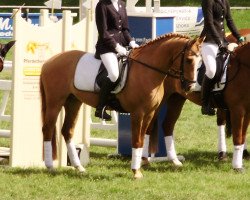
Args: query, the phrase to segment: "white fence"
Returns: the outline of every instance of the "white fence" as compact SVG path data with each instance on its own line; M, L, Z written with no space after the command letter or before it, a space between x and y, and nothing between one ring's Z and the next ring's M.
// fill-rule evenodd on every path
M26 91L26 89L34 90L38 87L27 88L27 80L31 82L35 80L37 83L37 78L33 80L28 76L23 75L22 65L23 59L18 52L22 52L25 47L23 39L17 38L19 39L14 38L20 43L16 44L14 50L14 58L12 80L1 80L0 89L3 95L1 99L0 111L0 121L7 121L11 123L11 130L0 130L0 137L11 138L11 149L1 148L0 156L10 155L10 165L15 166L19 165L17 157L20 158L21 165L24 166L34 163L34 165L41 163L41 158L35 158L34 155L28 153L30 148L34 147L34 141L32 144L29 136L36 137L36 143L40 136L42 140L42 134L37 135L33 133L41 132L40 122L36 122L39 126L33 124L34 118L28 119L24 117L25 112L34 112L29 109L30 104L26 104L25 108L23 103L29 102L36 108L38 116L35 119L39 118L39 107L37 95L37 91L35 90L31 100L29 95ZM79 124L86 124L86 126L90 128L101 129L117 130L117 114L112 111L113 120L109 125L104 122L97 123L92 122L90 113L84 116L87 122L81 123ZM72 20L70 20L71 15L68 11L64 11L65 16L64 23L60 22L53 27L62 30L62 27L66 27L64 31L69 27L73 31L68 31L65 33L78 34L82 32L77 31L80 27L80 30L84 30L84 26L85 21L82 21L71 27ZM84 130L85 138L82 137L82 141L85 142L85 139L91 141L92 145L111 146L117 146L117 139L110 140L101 138L91 138L86 135L88 131ZM19 27L13 30L24 31L21 25L27 27L34 32L39 29L41 32L51 28L48 26L44 28L32 27L20 18L20 14L15 16L15 18L19 22L14 24ZM11 93L12 97L11 111L12 116L6 114L6 109L9 99ZM12 63L8 61L4 63L4 70L12 69ZM65 156L63 157L58 165L59 166L65 163ZM70 48L69 44L65 42L63 48ZM59 127L62 126L60 125L63 114L59 116ZM81 131L83 125L79 125L78 136ZM71 38L79 38L83 40L83 35L76 37L68 37ZM31 147L22 143L25 141L33 146ZM60 47L56 46L59 49L55 49L53 52L60 51ZM52 38L46 39L53 44ZM24 34L13 34L19 37ZM41 150L38 146L39 155L41 155ZM79 42L76 44L84 45L84 43ZM83 50L85 46L78 46ZM18 86L19 90L12 90ZM31 102L34 97L36 103ZM26 129L29 129L29 134L28 136ZM62 149L62 142L59 148ZM61 153L61 155L65 155L65 152ZM28 159L24 160L24 155ZM26 83L25 87L21 85ZM19 97L14 99L15 95ZM88 141L86 141L86 145L88 146ZM23 133L26 134L25 139ZM26 82L23 82L25 77ZM33 128L38 129L33 131ZM60 142L63 139L59 138ZM51 34L55 36L58 34ZM27 41L31 39L28 37ZM43 13L47 15L45 11ZM60 36L66 36L61 34ZM21 89L25 88L25 91ZM13 139L14 135L16 139ZM74 43L74 39L72 43Z

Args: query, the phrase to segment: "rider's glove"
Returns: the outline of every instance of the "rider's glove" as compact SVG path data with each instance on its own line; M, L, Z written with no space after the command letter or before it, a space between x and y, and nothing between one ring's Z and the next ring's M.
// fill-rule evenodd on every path
M242 36L238 39L238 43L243 43L245 40L246 39Z
M138 48L139 46L133 39L131 42L130 40L129 46L132 48Z
M127 55L127 51L126 48L123 47L119 44L117 44L115 48L115 49L119 55L123 56Z
M219 48L220 52L227 52L228 50L228 45L223 43L221 43L220 45L219 43Z

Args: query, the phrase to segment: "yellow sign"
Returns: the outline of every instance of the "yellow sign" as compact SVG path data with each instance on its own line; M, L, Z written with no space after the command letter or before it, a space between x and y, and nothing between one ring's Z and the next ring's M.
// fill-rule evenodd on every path
M24 75L27 76L40 76L41 70L41 66L24 66L23 71Z

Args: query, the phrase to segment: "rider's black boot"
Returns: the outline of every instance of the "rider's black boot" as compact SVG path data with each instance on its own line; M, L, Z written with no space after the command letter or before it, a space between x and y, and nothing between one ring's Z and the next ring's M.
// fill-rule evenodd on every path
M205 75L203 79L201 93L202 106L201 111L203 115L208 115L210 116L215 115L215 111L214 108L211 107L210 102L210 93L212 89L213 84L213 80L209 78Z
M105 81L104 81L99 93L99 103L97 107L95 112L95 116L107 121L109 121L111 120L111 116L107 113L106 112L105 107L107 103L110 93L114 87L114 83L109 80L111 79L107 78L106 77Z

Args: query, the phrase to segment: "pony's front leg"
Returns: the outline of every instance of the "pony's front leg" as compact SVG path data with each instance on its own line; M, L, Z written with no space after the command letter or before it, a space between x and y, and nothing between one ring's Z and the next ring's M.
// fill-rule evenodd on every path
M132 155L131 168L134 174L134 178L137 179L143 178L143 176L140 169L141 165L142 153L143 148L132 148Z
M237 110L234 112L231 111L231 116L232 128L233 138L234 148L232 164L233 169L237 171L237 172L241 172L244 171L243 166L243 159L244 141L244 136L242 132L243 132L243 125L244 117L242 113Z
M238 172L242 172L244 170L243 167L243 153L244 145L234 145L233 159L232 162L233 169L237 171Z
M135 179L139 179L143 178L143 176L140 169L141 168L141 164L143 148L143 142L145 133L148 126L145 127L145 122L143 122L143 119L142 114L132 114L131 112L131 119L132 137L132 154L131 167Z

